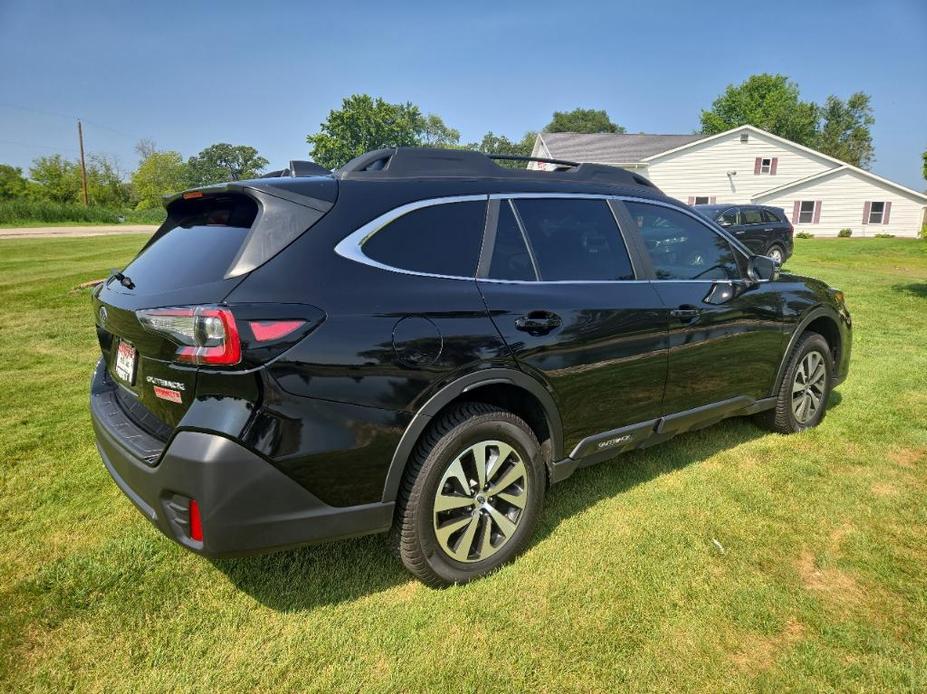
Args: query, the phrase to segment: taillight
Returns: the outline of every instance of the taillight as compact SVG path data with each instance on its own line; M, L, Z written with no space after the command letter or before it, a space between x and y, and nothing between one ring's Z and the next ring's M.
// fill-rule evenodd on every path
M164 308L140 310L135 313L143 327L150 331L161 334L180 346L175 355L178 362L198 365L235 365L241 361L241 342L234 316L228 308L198 306L194 307Z
M300 320L275 320L271 321L249 321L249 326L254 336L256 341L261 342L275 341L283 338L293 333L305 325L306 321Z

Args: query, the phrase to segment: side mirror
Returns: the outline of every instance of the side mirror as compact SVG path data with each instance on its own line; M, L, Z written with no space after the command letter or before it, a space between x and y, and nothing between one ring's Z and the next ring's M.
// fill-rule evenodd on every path
M748 275L751 280L756 281L767 281L779 279L779 264L771 258L764 256L755 255L750 257L748 264Z

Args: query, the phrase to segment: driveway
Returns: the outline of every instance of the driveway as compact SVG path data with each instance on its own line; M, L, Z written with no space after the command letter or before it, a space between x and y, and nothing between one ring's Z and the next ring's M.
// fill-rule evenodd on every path
M0 228L0 239L19 238L73 237L84 237L117 234L135 233L140 234L153 234L157 229L157 225L134 225L126 224L122 225L40 227L5 228Z

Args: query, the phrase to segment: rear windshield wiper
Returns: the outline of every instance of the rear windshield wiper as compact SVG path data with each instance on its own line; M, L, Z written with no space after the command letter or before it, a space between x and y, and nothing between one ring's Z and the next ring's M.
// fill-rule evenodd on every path
M127 276L120 271L114 270L111 274L109 279L116 279L120 284L126 288L131 290L135 288L135 283Z

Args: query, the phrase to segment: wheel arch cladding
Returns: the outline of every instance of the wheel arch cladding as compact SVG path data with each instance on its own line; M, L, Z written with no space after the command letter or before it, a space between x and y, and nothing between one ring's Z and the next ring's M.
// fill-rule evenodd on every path
M822 335L829 345L832 355L834 363L839 363L842 347L840 332L836 320L824 314L812 319L803 327L802 332L805 333L811 331Z
M774 385L773 394L778 392L788 366L788 361L803 334L810 332L820 333L828 343L833 355L835 365L839 363L842 348L843 348L838 321L838 315L832 308L825 306L818 306L810 311L799 321L791 335L781 361Z
M401 482L415 446L433 419L449 408L461 402L479 402L497 406L512 412L525 420L540 441L546 469L549 475L552 464L563 456L562 425L558 409L552 396L541 383L521 372L508 369L487 369L467 375L448 384L431 397L415 416L407 428L394 453L384 486L383 501L390 502L396 500Z

